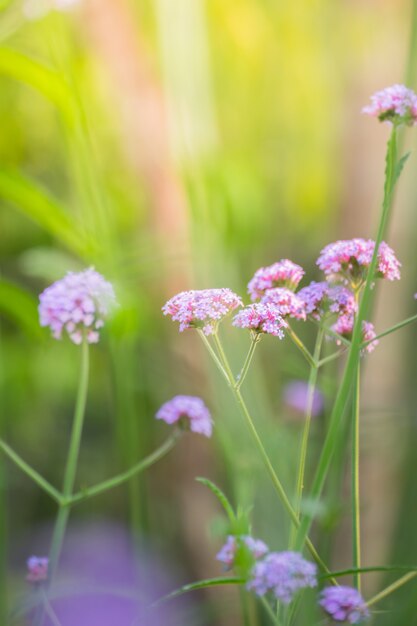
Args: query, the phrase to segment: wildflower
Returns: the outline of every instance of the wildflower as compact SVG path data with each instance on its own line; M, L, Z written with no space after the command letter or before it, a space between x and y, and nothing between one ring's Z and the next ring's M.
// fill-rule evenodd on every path
M311 316L315 319L320 320L325 311L323 305L323 304L327 297L329 292L329 284L326 282L318 282L312 281L309 285L301 289L297 294L298 297L304 301L306 314Z
M28 573L26 579L29 582L37 584L46 581L48 577L48 569L49 559L46 557L41 557L31 556L27 561L27 565Z
M167 302L162 308L163 314L171 316L172 320L180 322L180 332L190 328L200 328L207 335L215 333L218 322L230 312L243 305L241 299L233 292L227 288L217 289L195 290L182 292L176 295Z
M365 106L362 110L363 113L376 117L381 121L399 125L403 123L410 126L417 124L417 96L414 92L403 85L396 84L377 92L371 96L371 105Z
M282 339L284 335L283 329L287 327L287 324L282 317L280 308L272 304L255 303L246 307L237 313L232 322L235 327L246 328L256 333L264 333L273 335Z
M370 265L374 251L375 243L373 240L367 240L359 238L349 240L340 240L326 246L321 252L316 264L323 270L327 277L334 279L339 279L348 284L359 285L366 277L366 271ZM385 278L392 281L400 278L400 264L391 248L385 242L381 242L378 252L377 265L375 274L375 278Z
M347 288L340 285L332 286L326 282L321 282L317 283L313 281L310 285L306 286L297 293L298 298L304 302L306 314L319 321L326 313L351 314L357 312L357 305L354 294Z
M84 338L90 343L97 343L99 339L98 331L104 324L104 319L108 315L110 307L115 303L115 295L112 285L104 279L102 275L97 272L92 268L90 268L78 273L69 272L65 277L46 288L40 296L39 312L41 326L50 326L54 339L61 339L63 331L67 333L73 343L80 344Z
M284 389L284 401L287 406L288 407L297 413L304 415L306 410L309 387L305 381L299 380L294 380L287 384ZM323 396L319 390L315 389L314 391L311 412L312 417L316 417L322 413L324 404Z
M236 556L240 548L246 548L252 558L256 560L264 556L268 551L268 546L261 540L255 539L248 535L243 535L238 537L229 535L225 543L217 554L215 558L226 566L226 569L232 569L235 563Z
M365 602L360 594L356 589L346 586L334 586L332 587L327 587L321 592L319 604L331 617L335 622L347 622L351 624L357 624L369 618L370 614Z
M355 320L354 316L350 314L343 314L337 319L336 323L332 326L332 330L342 336L351 339ZM368 342L361 353L370 353L375 349L379 342L379 341L375 339L376 335L374 327L371 322L363 321L362 324L362 342ZM340 344L340 341L335 342Z
M302 267L287 259L284 259L267 267L263 267L256 271L255 275L248 284L248 292L251 296L251 300L254 301L262 297L266 290L278 287L284 287L288 289L295 290L305 273Z
M303 300L298 297L295 293L288 289L284 288L274 288L267 290L261 300L261 304L273 304L279 307L282 317L289 317L300 320L306 320L305 304Z
M317 584L317 568L314 564L304 559L301 554L297 552L286 551L281 553L274 552L270 553L262 560L256 563L252 570L252 575L247 587L249 590L253 590L258 595L263 596L269 591L273 592L277 599L281 601L285 604L289 604L298 590L308 587L315 587Z
M168 424L173 424L179 422L185 427L190 429L193 432L201 434L209 438L212 433L212 421L210 413L208 409L201 398L183 395L178 395L173 398L161 406L155 417L164 421Z

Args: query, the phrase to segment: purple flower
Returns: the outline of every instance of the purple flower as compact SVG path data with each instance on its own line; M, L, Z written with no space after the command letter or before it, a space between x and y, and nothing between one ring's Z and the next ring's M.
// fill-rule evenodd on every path
M232 324L237 327L249 329L256 333L264 333L273 335L282 339L284 335L283 329L287 327L287 324L282 317L280 308L272 304L255 303L246 307L235 315Z
M296 412L304 415L306 410L308 394L308 384L304 381L298 379L287 384L284 389L284 400L285 404ZM316 417L322 413L324 404L323 396L319 390L315 389L313 394L312 411L312 417Z
M193 432L201 434L209 438L212 433L212 421L210 413L201 398L183 395L178 395L173 398L161 406L155 417L164 421L168 424L173 424L180 421L188 427Z
M355 320L354 315L350 314L342 314L337 320L335 324L332 326L332 330L342 336L351 339ZM372 322L362 321L362 342L369 342L362 351L362 353L370 353L375 349L379 342L380 341L374 339L376 335ZM340 345L340 340L335 342Z
M172 320L180 322L180 332L190 328L201 328L206 335L215 333L218 322L229 313L239 307L243 306L241 299L233 292L227 288L217 289L195 290L182 292L176 295L167 302L162 308L163 314L171 316Z
M84 338L90 343L97 343L99 339L99 330L103 325L110 308L115 302L115 295L112 285L104 279L102 275L97 272L92 268L77 273L70 272L62 279L52 284L41 293L39 306L40 322L41 326L49 326L55 339L60 339L64 331L75 344L80 344Z
M335 586L331 587L327 587L320 593L320 606L331 616L334 621L341 622L347 622L351 624L357 624L369 618L370 614L365 602L360 594L356 589L346 586Z
M267 290L261 300L261 304L273 304L279 307L282 317L289 317L300 320L306 320L305 304L303 300L290 290L285 288L274 288Z
M295 290L305 273L302 267L287 259L284 259L267 267L263 267L256 271L255 275L248 284L248 292L250 295L253 302L262 297L266 290L278 287L284 287L293 290Z
M27 561L27 568L28 572L26 578L27 582L38 584L47 580L48 576L48 569L49 559L46 557L41 557L31 556Z
M374 240L367 240L359 238L349 240L340 240L326 246L321 252L316 264L323 270L327 277L340 279L347 283L360 283L365 279L367 270L371 262L374 250L375 244ZM390 280L396 280L400 279L400 264L391 248L383 241L379 248L375 278L381 277Z
M308 587L315 587L317 584L317 568L314 564L304 559L301 554L297 552L286 551L281 553L274 552L270 553L262 560L255 564L251 574L251 578L248 583L247 588L254 591L257 595L264 596L269 590L273 593L277 599L281 601L285 604L289 604L298 590Z
M371 105L365 106L362 110L363 113L376 117L381 121L397 124L404 123L411 126L417 124L417 96L414 92L403 85L396 84L377 92L371 96Z
M370 342L365 347L363 351L369 353L371 353L375 349L379 342L379 341L375 339L376 335L374 327L372 323L363 320L362 325L362 337L364 342Z
M297 296L304 302L306 313L318 321L327 313L350 314L356 313L357 309L357 304L353 293L345 287L340 285L332 286L325 282L321 282L317 283L313 281L310 285L306 286L297 293Z
M261 540L255 539L249 535L235 536L229 535L225 543L217 554L216 559L224 564L227 569L232 569L234 565L237 552L242 545L246 547L253 559L258 559L264 556L268 551L268 546Z

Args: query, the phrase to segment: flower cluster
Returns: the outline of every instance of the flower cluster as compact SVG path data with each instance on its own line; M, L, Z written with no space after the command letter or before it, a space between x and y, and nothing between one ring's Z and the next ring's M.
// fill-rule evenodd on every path
M217 554L216 559L225 565L227 569L233 568L235 564L235 560L238 552L242 547L248 551L252 559L256 560L264 556L268 551L268 547L262 540L256 539L248 535L237 536L229 535L225 543Z
M41 326L49 326L55 339L61 339L64 331L75 344L80 344L85 338L88 343L97 343L99 339L98 330L102 327L111 307L115 302L115 295L112 285L104 279L102 275L97 272L92 268L90 268L78 273L69 272L63 279L57 281L43 291L40 297L39 312Z
M318 283L313 281L307 286L301 289L297 295L304 303L306 314L311 316L314 319L319 320L328 313L347 314L355 314L357 310L357 304L353 293L347 288L340 285L333 286L324 281Z
M255 275L248 284L248 292L252 301L262 298L266 291L278 287L284 287L293 290L295 290L303 277L305 272L302 267L287 259L284 259L267 267L263 267L256 271Z
M27 575L26 580L31 583L38 584L44 582L48 579L48 571L49 559L46 557L41 557L31 556L27 561L27 568L28 572Z
M300 320L306 320L306 315L305 304L303 300L291 290L284 288L275 288L267 290L261 300L261 304L273 304L279 308L282 317L289 317Z
M332 326L332 330L342 336L350 339L352 335L355 319L353 315L343 314L337 319L336 323ZM375 340L376 335L374 327L371 322L363 321L362 324L362 341L367 343L362 352L370 353L375 349L379 342L376 338Z
M161 406L155 417L164 421L168 424L172 424L180 422L185 428L189 428L193 432L201 434L209 438L212 433L212 421L210 413L208 409L201 398L184 395L178 395L173 398Z
M167 302L162 308L163 314L171 316L172 320L180 322L180 332L190 328L200 328L207 335L214 333L216 329L218 322L228 314L237 308L243 306L241 299L233 292L229 288L216 289L196 290L182 292L176 295Z
M371 105L365 106L362 110L363 113L376 117L381 121L387 122L398 125L403 123L411 126L417 124L417 95L410 89L401 84L396 84L377 92L371 96Z
M262 560L256 563L252 571L252 574L247 586L249 590L253 590L258 595L263 596L269 591L273 593L277 599L285 604L289 604L298 590L308 587L315 587L317 584L317 569L314 564L306 560L298 552L287 551L283 552L271 552Z
M283 330L288 326L281 314L281 310L277 305L269 304L255 303L246 307L237 313L233 320L233 325L237 327L249 329L255 333L264 333L279 337L281 340L284 336Z
M341 280L347 284L359 285L366 277L366 272L370 265L374 253L375 243L373 240L367 239L356 238L351 240L340 240L328 245L322 250L318 259L317 264L327 277L332 280L336 279ZM385 278L392 281L400 278L400 264L391 248L383 241L378 248L377 266L375 278Z
M351 624L358 624L370 617L369 611L361 595L356 589L345 586L326 587L321 594L320 605L331 617L335 622L347 622Z

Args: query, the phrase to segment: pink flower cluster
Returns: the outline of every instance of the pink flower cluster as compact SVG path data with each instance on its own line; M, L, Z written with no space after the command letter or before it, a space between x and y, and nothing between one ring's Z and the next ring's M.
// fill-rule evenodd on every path
M365 106L362 110L363 113L376 117L381 121L389 122L395 124L399 124L404 123L408 125L413 125L417 124L417 96L414 92L403 85L396 84L377 92L371 96L371 105Z
M61 339L63 331L69 336L73 343L80 344L84 338L90 343L97 343L99 339L99 334L98 330L102 327L111 307L115 302L115 295L112 285L104 279L102 275L97 272L92 268L90 268L78 273L69 272L63 279L57 281L43 291L40 297L39 312L41 326L49 326L55 339Z
M349 339L351 338L355 321L354 315L344 314L337 319L336 323L332 326L332 330L340 335ZM376 335L374 327L371 322L363 321L362 324L362 341L367 343L363 350L363 353L370 353L375 349L379 342L376 338L375 340Z
M182 395L178 395L162 405L156 414L156 419L160 419L164 421L168 424L172 424L180 422L184 427L188 428L193 432L209 437L212 435L212 421L210 413L208 409L201 398L192 396Z
M321 593L320 605L329 616L336 622L347 622L351 624L358 624L370 618L369 610L359 591L351 587L345 586L334 586L332 587L326 587Z
M264 333L279 337L281 340L284 336L283 329L287 328L287 324L282 316L280 307L273 304L268 304L256 303L246 307L237 313L232 322L234 326L248 329L256 333Z
M180 322L180 332L190 328L201 328L206 335L214 333L217 325L220 320L237 308L243 306L241 299L233 292L227 288L219 289L192 290L179 293L169 300L162 308L163 314L171 316L172 320Z
M269 266L258 269L248 285L248 291L252 301L262 298L266 291L278 287L284 287L288 289L295 290L305 273L302 267L287 259L284 259Z
M303 288L296 294L304 303L306 313L319 321L326 313L353 314L357 312L357 306L354 295L350 290L345 287L339 285L333 286L326 282L321 282L317 283L313 281L311 284Z
M280 309L281 316L285 318L287 316L292 318L305 321L306 317L305 303L299 296L299 295L288 289L284 288L274 288L267 290L261 300L261 304L272 304L276 306Z
M229 535L225 543L217 554L216 559L224 564L228 570L234 568L237 552L242 548L246 549L251 554L252 558L256 560L264 556L268 551L268 546L261 540L255 539L249 535L235 536Z
M367 239L356 238L351 240L340 240L328 245L322 250L318 259L317 264L327 277L334 279L339 279L347 284L351 283L358 284L366 278L366 272L371 263L372 257L374 252L375 244L373 240ZM378 252L377 267L375 278L381 277L392 281L400 279L400 264L391 248L385 242L381 242Z
M31 556L27 561L27 568L28 572L27 575L26 580L31 583L38 584L44 582L48 579L48 571L49 559L46 557L41 557Z

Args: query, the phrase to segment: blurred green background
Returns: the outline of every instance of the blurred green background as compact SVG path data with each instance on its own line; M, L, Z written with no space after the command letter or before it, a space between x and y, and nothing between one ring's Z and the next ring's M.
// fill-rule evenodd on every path
M285 547L289 522L273 498L271 488L228 394L192 332L183 334L159 312L166 299L184 289L226 286L243 295L256 268L287 257L306 268L305 284L318 276L314 263L321 248L332 239L373 236L382 189L387 128L359 114L373 91L396 82L417 85L416 12L412 1L386 0L273 0L83 0L67 12L50 10L36 20L26 17L33 2L0 1L0 235L0 425L2 436L50 481L60 485L79 368L78 347L54 341L38 325L37 296L47 285L69 271L92 265L114 284L120 305L92 354L91 386L77 484L91 484L126 468L161 442L167 429L152 418L160 404L179 392L202 396L213 411L217 431L211 443L187 436L167 459L131 484L75 508L73 522L97 517L120 522L158 547L178 570L178 583L221 574L214 557L223 539L224 521L213 496L193 478L204 474L222 486L235 504L252 507L253 531L276 549ZM417 563L415 462L416 420L414 329L387 338L366 362L363 407L362 491L364 564ZM281 391L286 381L308 377L307 367L292 345L267 338L260 347L244 390L281 477L292 488L301 425L282 404ZM4 459L0 459L0 590L3 614L24 590L24 563L28 551L37 553L36 529L52 522L55 506ZM416 156L412 154L401 183L389 240L403 263L403 281L380 288L376 315L377 332L414 312L415 308ZM322 548L335 568L350 565L349 480L342 472L332 473L318 526L326 531ZM215 590L197 596L201 610L194 623L232 626L242 622L236 593ZM417 624L415 595L409 587L386 601L374 624ZM225 339L236 371L241 366L248 338L225 323ZM335 367L327 369L318 383L330 407L337 380ZM326 418L322 415L313 426L312 450L319 448ZM365 595L372 593L385 581L370 575L365 582ZM300 327L300 333L311 345L314 329ZM411 130L403 140L412 149L416 143Z

